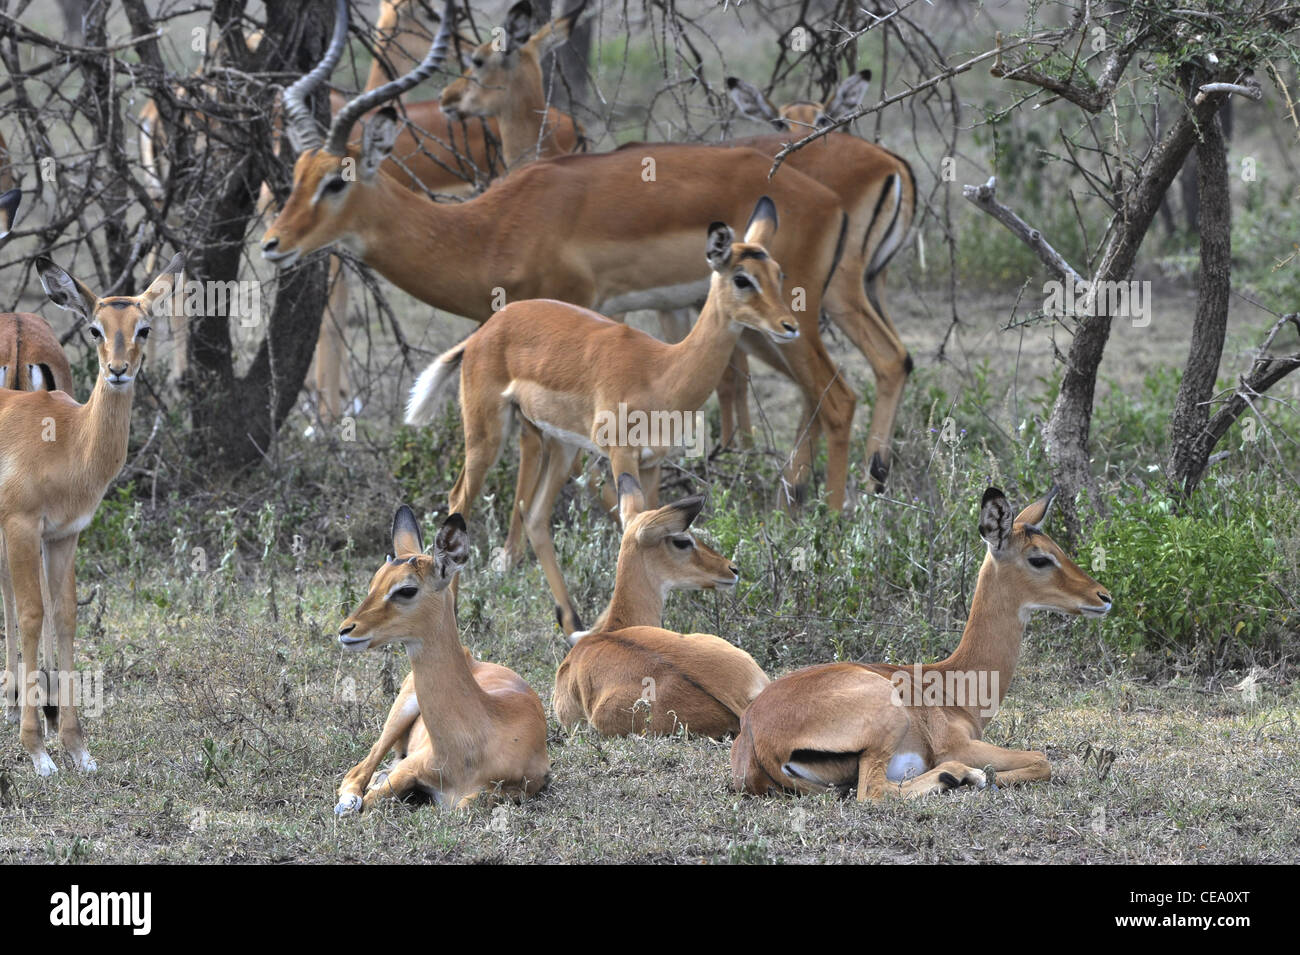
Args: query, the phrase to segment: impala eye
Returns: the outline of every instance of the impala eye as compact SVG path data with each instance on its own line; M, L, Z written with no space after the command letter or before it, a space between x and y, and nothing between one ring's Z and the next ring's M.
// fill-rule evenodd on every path
M104 337L102 330L97 325L91 325L87 327L92 338L96 341L101 341Z
M326 183L322 191L326 194L335 195L342 192L346 188L347 184L343 178L339 177L335 177Z
M414 598L418 593L418 587L414 586L408 586L395 590L392 594L393 597L409 600Z
M1051 558L1043 555L1036 555L1028 558L1028 563L1033 567L1041 569L1055 565L1056 562Z
M736 289L744 291L756 288L753 282L745 273L737 273L733 278L733 284Z
M471 60L472 65L476 68L482 68L485 64L485 60L483 57L475 55Z
M676 537L671 538L673 545L678 549L683 551L691 549L694 545L694 540L689 537Z
M150 327L146 326L139 329L136 333L137 340L142 342L148 339L151 329Z

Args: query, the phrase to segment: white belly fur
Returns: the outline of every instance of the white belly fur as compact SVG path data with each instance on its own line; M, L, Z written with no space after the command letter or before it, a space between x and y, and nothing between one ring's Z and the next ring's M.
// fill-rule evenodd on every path
M891 782L902 782L920 775L928 770L926 763L919 754L911 752L897 752L890 759L886 769L886 777Z

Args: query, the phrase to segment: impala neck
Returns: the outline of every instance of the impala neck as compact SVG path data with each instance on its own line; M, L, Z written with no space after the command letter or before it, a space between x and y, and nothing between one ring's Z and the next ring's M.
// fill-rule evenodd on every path
M500 133L502 153L510 170L535 159L550 157L558 153L555 143L555 128L548 128L549 111L540 86L511 98L509 109L497 116Z
M362 260L400 288L434 307L483 322L492 314L492 285L479 279L477 271L464 263L488 263L488 247L497 230L482 199L474 203L437 203L402 186L392 176L380 171L364 199L369 207L358 233Z
M594 633L637 626L661 627L666 594L666 590L656 576L645 571L643 558L634 552L620 553L617 565L614 590L610 603L588 632Z
M1018 661L1025 623L1021 616L1019 599L1011 588L1000 585L998 578L999 565L991 555L986 555L980 570L968 618L960 643L951 656L927 669L960 671L964 673L988 674L988 686L992 690L992 679L996 675L996 697L999 707L1007 692ZM993 715L980 712L982 707L977 704L963 707L982 729Z
M459 641L451 591L447 590L424 622L425 634L421 641L406 644L421 715L433 746L439 767L447 767L448 774L457 775L467 763L466 759L477 747L478 735L487 724L492 702L473 676L468 654Z
M134 388L134 382L121 389L111 387L104 378L101 370L89 398L79 409L74 419L76 430L72 446L82 455L83 473L90 481L106 487L119 472L125 460L129 435Z
M664 410L679 409L693 411L701 407L718 386L743 330L739 324L733 322L717 308L711 292L696 322L684 340L669 347L670 359L664 363L664 370L660 376L661 389L657 393L665 396Z

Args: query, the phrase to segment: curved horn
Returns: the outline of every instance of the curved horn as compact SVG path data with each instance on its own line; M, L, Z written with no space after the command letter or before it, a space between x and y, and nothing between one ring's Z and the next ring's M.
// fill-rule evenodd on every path
M304 99L324 80L328 78L339 61L346 43L348 27L348 9L347 0L337 0L334 28L331 42L319 64L311 71L284 91L283 100L290 140L296 151L300 153L308 149L319 147L323 140L310 109Z
M438 32L428 53L420 64L412 71L371 91L359 95L350 101L338 112L330 128L325 148L327 152L337 156L345 155L347 144L352 128L360 117L382 103L395 98L407 90L417 85L436 71L445 58L455 17L455 0L446 0Z

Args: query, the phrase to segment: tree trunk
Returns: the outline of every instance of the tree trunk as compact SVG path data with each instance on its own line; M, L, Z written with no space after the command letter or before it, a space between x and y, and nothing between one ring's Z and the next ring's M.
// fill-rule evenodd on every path
M1205 441L1210 408L1209 403L1214 394L1226 332L1230 287L1231 257L1231 215L1225 138L1218 117L1205 125L1202 138L1196 148L1199 199L1200 277L1197 308L1187 361L1171 420L1171 456L1167 478L1175 494L1190 495L1203 475L1212 448Z
M1087 491L1096 501L1090 466L1089 436L1098 370L1110 332L1113 317L1106 314L1079 317L1073 342L1068 351L1062 385L1045 430L1046 451L1054 480L1061 492L1061 501L1068 536L1074 538L1080 528L1074 498L1081 491ZM1138 251L1166 193L1197 140L1197 128L1210 122L1226 94L1212 92L1199 105L1189 109L1153 149L1121 204L1121 217L1103 253L1094 281L1128 281L1132 276ZM1104 305L1104 295L1097 300Z

